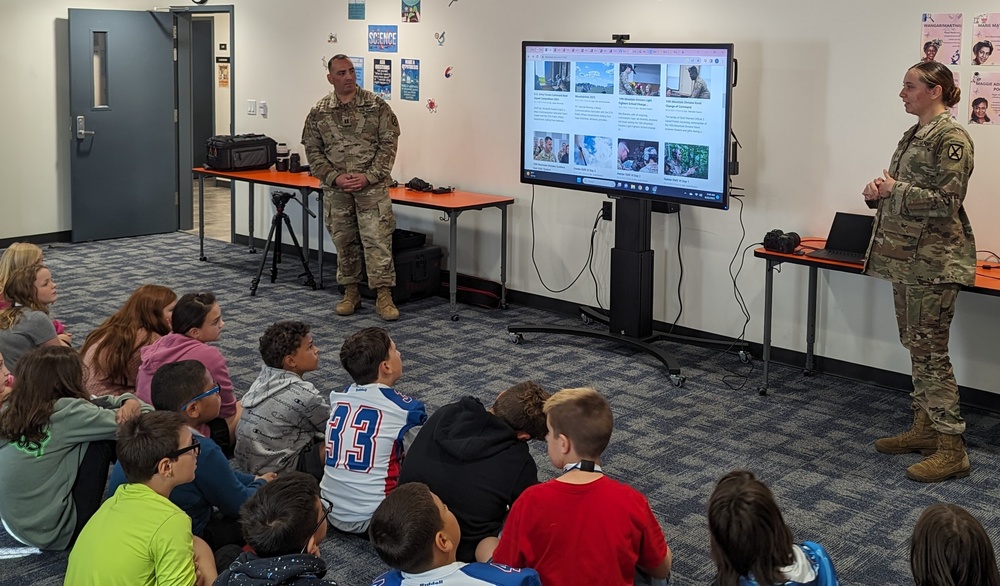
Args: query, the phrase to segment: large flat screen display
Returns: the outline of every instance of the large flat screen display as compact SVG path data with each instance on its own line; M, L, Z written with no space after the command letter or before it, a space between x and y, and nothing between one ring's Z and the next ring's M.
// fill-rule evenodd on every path
M525 41L522 45L522 107L521 182L724 209L729 208L731 95L733 63L733 44L630 44Z

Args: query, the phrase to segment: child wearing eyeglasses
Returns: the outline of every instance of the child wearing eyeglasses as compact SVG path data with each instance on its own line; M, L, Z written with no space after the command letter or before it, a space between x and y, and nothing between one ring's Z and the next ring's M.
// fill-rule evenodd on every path
M161 366L154 375L151 384L152 403L158 411L178 412L185 418L200 443L200 452L197 458L198 471L193 482L176 488L170 495L170 500L191 516L193 533L204 539L214 550L229 544L243 545L239 527L239 509L265 482L276 478L274 472L258 476L233 470L216 442L196 431L199 425L218 417L220 405L220 385L212 379L207 369L198 360L186 360ZM111 496L118 487L126 482L124 471L119 462L112 471L107 495Z
M327 534L327 516L334 505L321 498L319 486L315 478L303 472L291 471L263 487L242 506L240 519L243 533L250 551L245 551L219 575L215 586L234 586L247 584L264 585L337 585L331 580L324 580L327 570L326 562L320 557L319 545Z
M237 430L234 464L241 469L257 473L273 471L282 474L288 471L297 470L310 473L318 479L322 479L324 467L323 440L330 411L329 400L311 382L304 380L304 376L318 368L319 351L313 340L309 325L299 321L284 321L275 323L268 327L259 341L259 350L264 363L259 375L242 399L243 410Z
M82 360L72 348L53 346L33 349L23 355L16 368L17 379L0 412L0 516L8 533L21 543L47 550L64 550L70 547L88 520L99 509L109 466L115 454L114 440L119 424L153 408L140 403L132 394L92 399L84 388Z
M227 457L232 457L235 440L235 432L242 409L241 405L236 399L225 358L219 350L209 344L218 340L224 326L221 309L214 295L210 292L184 294L177 302L171 317L171 333L158 339L141 350L142 361L136 381L136 395L142 400L151 402L150 387L153 376L158 369L165 364L187 360L198 360L210 371L212 379L220 385L221 406L217 418L200 423L198 430L204 435L211 437L220 446Z
M217 573L212 551L205 541L192 535L190 517L167 499L173 490L194 480L200 443L188 426L187 420L177 412L156 411L144 414L122 425L118 435L118 461L128 480L100 508L86 525L70 555L65 583L78 586L151 584L151 578L156 584L211 585Z

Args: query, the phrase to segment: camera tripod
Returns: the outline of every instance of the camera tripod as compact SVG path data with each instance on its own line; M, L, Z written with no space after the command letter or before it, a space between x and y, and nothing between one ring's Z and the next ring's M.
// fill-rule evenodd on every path
M282 257L282 223L286 227L301 261L304 272L299 277L306 276L305 284L315 290L317 286L302 247L299 243L288 217L284 212L286 204L290 200L298 201L293 193L273 192L271 198L276 210L271 222L271 226L266 242L260 267L251 284L250 295L255 296L264 268L267 263L267 257L273 243L272 260L270 278L271 284L276 281L278 266ZM312 216L316 217L314 213L306 207L302 208Z

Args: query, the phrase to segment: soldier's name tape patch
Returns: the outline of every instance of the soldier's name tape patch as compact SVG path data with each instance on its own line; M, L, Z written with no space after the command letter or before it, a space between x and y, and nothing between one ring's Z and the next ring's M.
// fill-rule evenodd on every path
M962 159L964 152L963 145L959 144L950 144L947 151L949 159L956 161L960 161Z

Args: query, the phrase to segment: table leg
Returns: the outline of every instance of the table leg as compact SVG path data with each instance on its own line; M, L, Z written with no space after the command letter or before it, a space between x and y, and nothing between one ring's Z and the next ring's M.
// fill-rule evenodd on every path
M207 261L204 251L204 180L204 174L198 174L199 204L199 230L200 252L199 261Z
M255 189L255 183L250 180L249 185L249 253L255 253L256 251L254 243L254 211Z
M758 389L760 395L766 395L768 390L769 378L771 348L773 291L773 276L774 270L778 263L768 259L766 263L764 307L763 342L762 354L763 362L763 386Z
M324 244L325 240L324 227L324 199L323 192L319 190L318 195L318 245L319 267L319 288L324 290L324 280L323 276L324 266Z
M301 188L300 193L302 197L303 216L302 217L302 232L303 236L302 241L303 254L307 262L310 260L309 236L309 228L308 224L309 212L309 205L308 196L309 192L308 188Z
M452 311L451 321L458 321L459 317L457 310L457 219L461 212L457 211L453 211L448 213L450 220L450 229L448 259L449 275L449 291L450 307Z
M236 229L236 193L237 181L230 179L229 183L230 197L230 222L231 226L230 235L230 243L235 243Z
M806 344L807 342L805 368L803 372L804 376L810 376L814 374L814 351L816 332L817 310L817 289L818 271L817 267L809 266L808 285Z
M504 205L500 208L502 213L501 232L501 262L500 266L501 284L501 296L500 309L507 309L506 296L506 270L507 248L507 216L508 206Z

